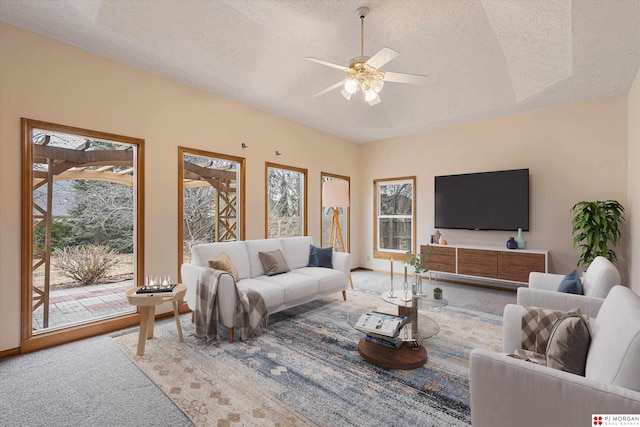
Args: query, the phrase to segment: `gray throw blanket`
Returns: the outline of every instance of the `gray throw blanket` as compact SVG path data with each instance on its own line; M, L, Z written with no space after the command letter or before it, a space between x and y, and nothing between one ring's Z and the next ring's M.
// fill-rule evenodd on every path
M195 317L196 323L196 336L206 342L220 342L218 327L218 308L217 289L220 276L227 273L221 270L207 269L201 276L197 286L196 311ZM235 330L243 341L260 335L267 315L265 303L260 294L252 290L243 292L236 287L237 302L234 311L234 320Z

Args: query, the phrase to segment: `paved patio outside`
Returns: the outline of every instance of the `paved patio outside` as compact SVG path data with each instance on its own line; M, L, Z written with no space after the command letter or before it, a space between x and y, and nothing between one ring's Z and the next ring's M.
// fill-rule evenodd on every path
M122 282L92 285L50 291L49 322L49 329L67 326L74 324L127 313L135 312L136 307L129 304L124 293L128 289L134 286L132 280ZM40 306L33 314L32 319L34 331L43 331L43 320L44 306Z

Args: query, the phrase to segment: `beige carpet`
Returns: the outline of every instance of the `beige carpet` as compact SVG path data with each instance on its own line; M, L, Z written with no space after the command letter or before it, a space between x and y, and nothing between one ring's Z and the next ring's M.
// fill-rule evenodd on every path
M410 371L388 370L375 367L362 360L357 351L357 341L364 335L349 326L346 319L348 313L361 309L378 307L384 304L378 296L350 290L348 302L343 302L339 295L311 303L297 309L272 316L269 328L262 336L251 342L230 344L224 341L218 345L202 345L195 340L189 314L182 319L186 342L178 343L175 325L171 318L157 324L154 339L147 342L145 357L135 356L138 335L137 330L112 338L125 353L197 426L246 426L364 425L468 425L470 421L468 377L468 354L473 347L480 347L501 350L501 317L452 307L425 313L440 324L440 334L424 342L428 352L428 361L423 367Z

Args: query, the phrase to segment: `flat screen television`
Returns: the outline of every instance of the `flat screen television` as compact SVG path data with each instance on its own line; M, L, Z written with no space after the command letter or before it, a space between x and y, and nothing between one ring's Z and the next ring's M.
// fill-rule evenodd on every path
M529 231L529 169L511 170L441 176L435 176L435 228L448 229L494 230L512 231L522 227L523 231Z

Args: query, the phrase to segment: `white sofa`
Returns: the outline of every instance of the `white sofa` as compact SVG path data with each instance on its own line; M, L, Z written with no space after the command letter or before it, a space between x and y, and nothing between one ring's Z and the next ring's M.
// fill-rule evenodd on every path
M609 293L596 318L590 320L591 341L586 361L586 371L584 377L506 356L521 347L521 323L522 307L518 305L506 305L503 319L503 354L483 349L473 349L470 355L470 379L472 423L474 427L527 426L589 426L592 414L640 414L640 297L626 287L616 286Z
M233 342L234 310L236 303L235 286L244 291L251 289L260 293L265 303L268 315L317 299L321 296L341 291L345 300L350 274L350 254L341 252L332 252L332 268L308 267L312 237L298 237L201 244L192 246L192 264L183 264L181 268L182 282L188 286L185 299L191 310L195 310L197 285L203 274L209 267L208 260L214 260L222 251L228 255L236 268L240 279L236 284L230 275L222 275L218 285L219 316L220 323L229 328L229 341ZM266 275L258 253L271 251L280 249L291 272L270 276Z
M621 284L621 277L616 267L606 258L599 256L594 259L581 278L585 295L580 295L557 292L558 287L565 276L560 274L554 274L534 272L530 273L528 287L520 287L517 291L517 304L520 305L546 308L565 311L578 307L585 316L596 317L605 298L614 286Z

